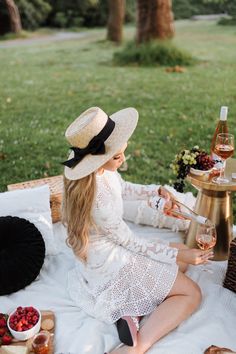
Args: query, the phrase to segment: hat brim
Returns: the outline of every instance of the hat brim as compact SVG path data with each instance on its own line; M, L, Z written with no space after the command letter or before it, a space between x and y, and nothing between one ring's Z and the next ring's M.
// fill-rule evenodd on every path
M111 115L110 117L115 123L115 127L111 134L105 142L106 153L103 155L93 155L89 154L84 157L74 168L70 168L65 165L64 173L66 178L70 180L75 180L80 179L87 176L93 172L97 170L112 158L123 146L128 140L134 131L136 127L138 120L138 113L136 109L132 108L125 108ZM72 151L69 155L68 160L74 157L74 152Z

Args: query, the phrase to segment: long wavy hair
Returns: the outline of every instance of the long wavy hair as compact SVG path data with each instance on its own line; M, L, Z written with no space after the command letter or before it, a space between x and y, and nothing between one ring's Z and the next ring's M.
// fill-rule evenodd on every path
M90 174L90 175L78 180L69 180L64 175L64 189L62 207L62 220L63 224L67 227L68 235L66 242L69 247L71 247L75 255L79 257L82 260L86 262L87 258L87 250L89 239L89 231L90 227L94 225L93 219L91 215L91 211L96 189L96 180L95 173Z

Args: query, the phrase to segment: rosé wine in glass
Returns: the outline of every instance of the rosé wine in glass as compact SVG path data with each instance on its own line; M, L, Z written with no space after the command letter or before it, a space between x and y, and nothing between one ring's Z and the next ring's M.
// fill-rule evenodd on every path
M204 234L198 234L196 238L197 243L199 248L203 250L208 250L214 247L216 243L216 237L212 236L214 235Z
M217 237L216 228L214 224L208 225L210 224L199 224L197 228L196 238L196 242L197 242L199 248L205 251L208 250L212 249L215 245L217 240ZM213 272L207 268L203 265L203 269L204 271Z
M220 176L216 178L213 178L212 181L218 184L228 183L229 181L224 175L226 159L227 159L233 155L234 151L234 136L231 134L226 133L222 133L217 135L215 143L214 152L220 157L221 157L223 164L223 166L220 172Z
M217 144L214 149L215 153L223 159L227 159L233 155L234 151L234 147L231 145L221 144Z

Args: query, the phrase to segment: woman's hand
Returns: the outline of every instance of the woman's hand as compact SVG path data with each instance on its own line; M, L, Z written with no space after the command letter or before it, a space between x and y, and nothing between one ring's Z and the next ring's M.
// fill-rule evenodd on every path
M158 194L163 198L167 200L166 201L164 208L164 211L166 215L170 215L171 217L172 211L173 210L179 210L179 206L176 204L176 200L173 194L166 189L166 188L161 186L158 190Z
M184 263L195 265L207 263L208 260L212 258L213 258L214 255L212 250L202 251L204 250L196 249L180 249L179 251L178 249L177 261L186 262Z
M174 195L170 192L164 187L160 186L157 192L157 194L161 197L166 198L164 199L169 199L174 198Z
M160 186L158 190L158 192L159 196L160 196L168 200L176 201L175 200L175 199L174 195L165 188L166 187Z

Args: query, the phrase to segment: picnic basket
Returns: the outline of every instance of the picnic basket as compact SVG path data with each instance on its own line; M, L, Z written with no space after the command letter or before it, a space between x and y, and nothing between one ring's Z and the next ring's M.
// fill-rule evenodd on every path
M235 238L231 241L230 245L230 249L228 263L226 274L223 285L226 288L236 293L236 238Z
M63 182L63 178L64 177L61 175L50 177L39 179L13 184L8 185L7 187L9 191L14 191L12 190L31 188L47 184L49 185L50 193L50 203L52 219L53 223L57 222L61 220L61 204L62 200Z

